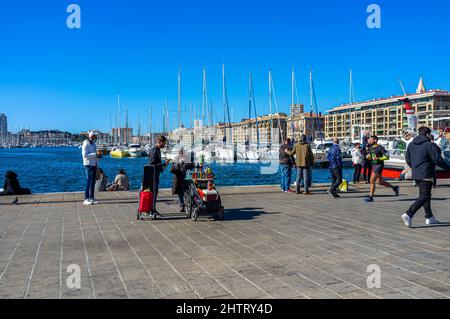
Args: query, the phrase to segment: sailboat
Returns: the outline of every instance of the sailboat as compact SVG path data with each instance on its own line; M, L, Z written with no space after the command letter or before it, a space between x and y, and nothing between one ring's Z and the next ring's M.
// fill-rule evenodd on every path
M283 132L281 126L280 119L278 111L278 106L273 83L272 73L269 69L269 88L268 92L269 100L269 112L270 122L269 131L267 135L269 139L265 149L261 149L261 159L266 160L278 160L279 156L280 138L283 138ZM278 131L274 137L274 125L273 121L274 115L277 115L277 121ZM272 104L275 102L276 114L272 114Z
M222 144L217 145L215 149L215 159L218 161L234 162L235 156L235 151L233 145L233 138L229 107L228 100L226 81L225 72L225 67L223 64L222 69L222 92L224 112L224 125L223 129L224 137Z
M252 73L250 73L249 78L249 111L247 132L246 141L244 145L239 145L236 151L238 160L254 161L258 161L260 159L259 150L260 142L258 117L257 116L255 99L253 85ZM254 109L254 113L256 124L256 145L253 141L252 128L252 109Z
M118 107L116 121L118 131L117 132L117 146L115 146L111 149L110 156L113 158L120 158L129 157L129 154L123 146L121 146L121 140L120 142L121 137L120 130L120 123L118 123L117 124L118 118L120 122L120 95L118 95Z

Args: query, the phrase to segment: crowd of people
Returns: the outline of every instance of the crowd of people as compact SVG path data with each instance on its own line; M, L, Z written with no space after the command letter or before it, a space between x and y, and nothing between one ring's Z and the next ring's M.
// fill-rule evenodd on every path
M413 218L422 207L425 211L425 222L429 225L439 224L432 211L431 206L432 190L436 185L436 166L450 171L450 167L442 157L442 151L434 141L431 129L426 127L421 127L418 131L418 135L408 146L405 158L407 167L402 175L412 178L419 191L419 197L401 218L407 227L411 227ZM351 151L354 170L353 179L354 184L364 182L371 185L368 196L363 200L367 203L373 203L377 184L392 189L395 196L399 196L400 188L385 181L383 177L384 164L389 158L388 152L379 143L378 136L370 136L361 143L357 143ZM315 161L312 149L304 134L294 146L290 139L286 139L279 151L279 162L281 169L281 191L285 193L294 193L292 189L292 169L296 168L297 176L295 186L295 194L314 195L311 191ZM82 145L82 155L86 176L86 184L84 205L99 204L95 197L95 192L110 191L127 191L131 188L129 178L124 170L120 169L114 180L111 184L103 169L99 167L99 160L102 156L98 154L96 144L97 136L95 132L90 132L88 137ZM327 156L329 167L331 184L327 192L334 200L340 198L339 192L344 182L343 177L343 168L342 153L339 139L335 138ZM194 166L181 150L174 162L170 171L173 175L172 195L178 195L181 212L185 212L184 194L186 187L185 179L187 171L192 170ZM155 168L154 177L154 200L156 204L159 188L160 176L170 164L170 160L163 162L161 156L161 150L167 146L167 139L162 135L149 153L149 164ZM0 191L0 196L22 195L31 194L30 189L21 188L16 172L8 171L5 176L4 186ZM153 213L160 216L155 204ZM17 196L13 203L19 202Z
M432 188L436 186L436 165L446 170L450 170L450 166L444 161L440 148L434 141L434 137L430 128L423 127L418 130L418 135L408 146L406 154L406 163L409 170L403 174L409 174L414 181L414 185L419 187L419 197L402 217L406 226L411 227L413 218L422 207L425 211L425 224L432 225L441 223L434 216L431 209ZM383 177L383 171L385 167L385 161L390 159L388 152L379 142L378 137L373 135L363 140L363 144L357 143L351 151L353 168L354 166L353 184L362 183L361 179L370 186L369 195L363 199L367 203L373 203L377 185L392 189L395 196L400 196L400 187L388 183ZM311 195L312 168L314 164L314 157L310 146L305 136L301 136L299 142L293 147L291 139L286 139L280 150L279 162L281 169L281 191L285 193L293 193L291 188L292 180L292 170L295 166L297 172L296 193L300 195L303 186L305 195ZM334 200L340 198L339 191L344 183L342 154L339 138L334 138L332 146L328 152L327 157L329 165L331 185L327 192Z

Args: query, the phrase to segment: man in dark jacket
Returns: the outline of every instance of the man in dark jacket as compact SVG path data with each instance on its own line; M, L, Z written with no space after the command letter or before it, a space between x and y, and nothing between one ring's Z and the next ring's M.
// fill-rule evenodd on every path
M161 149L164 149L166 147L167 139L163 136L158 137L156 145L149 151L149 165L155 166L155 177L154 175L155 180L154 201L155 203L154 208L154 212L156 215L160 215L156 208L156 202L159 188L160 174L163 172L170 162L171 161L166 161L165 165L162 163L161 154Z
M433 179L436 165L446 170L450 170L450 167L444 160L430 140L431 129L426 127L421 127L419 130L419 134L408 147L406 155L406 162L412 169L413 178L416 182L419 188L419 197L402 218L406 226L412 227L412 221L415 214L423 207L425 209L426 225L432 225L439 224L439 222L434 216L431 209L431 202L433 183Z
M329 168L331 173L331 177L332 183L331 187L328 191L328 195L329 194L335 199L341 197L337 193L339 186L343 183L342 176L342 172L343 170L341 148L339 147L340 141L338 138L334 138L333 145L330 149L328 153L327 158L329 161Z
M281 169L281 188L282 192L288 193L292 193L292 191L290 187L291 183L292 169L292 165L291 156L287 154L286 150L287 151L291 151L292 149L290 147L291 141L288 137L280 148L279 153L279 162Z

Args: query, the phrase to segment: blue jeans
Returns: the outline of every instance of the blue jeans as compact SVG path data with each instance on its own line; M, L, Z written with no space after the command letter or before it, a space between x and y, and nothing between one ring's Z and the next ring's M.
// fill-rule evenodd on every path
M282 164L280 164L281 168L281 189L282 191L286 191L290 190L291 181L292 177L291 178L292 169L290 165Z
M311 185L312 171L312 169L310 168L297 167L297 178L296 182L297 186L297 192L300 192L302 186L304 186L305 190L305 192L309 192L309 189Z
M85 200L94 200L94 196L96 179L97 167L95 166L85 166L86 175L87 181L87 183L85 191Z

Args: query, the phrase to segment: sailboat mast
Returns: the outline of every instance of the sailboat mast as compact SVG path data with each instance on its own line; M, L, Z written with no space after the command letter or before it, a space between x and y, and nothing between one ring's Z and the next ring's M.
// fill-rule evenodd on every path
M269 129L270 129L269 135L270 139L270 143L272 143L273 138L272 133L273 127L272 108L272 74L270 70L269 71L269 109L270 125Z
M208 99L207 80L207 72L205 67L203 70L203 92L202 111L202 117L203 125L205 126L207 125L206 120L206 115L208 112Z
M178 74L178 127L180 128L182 124L181 121L181 69L179 69Z

